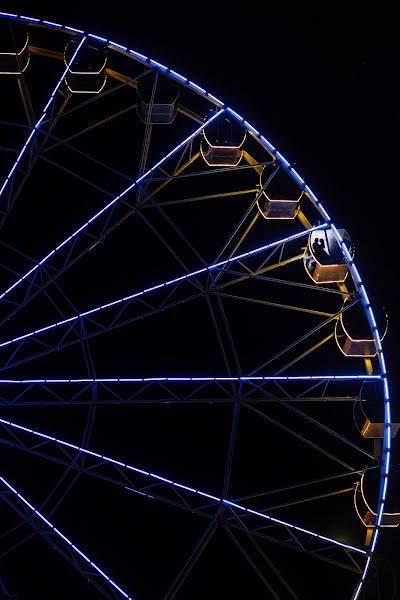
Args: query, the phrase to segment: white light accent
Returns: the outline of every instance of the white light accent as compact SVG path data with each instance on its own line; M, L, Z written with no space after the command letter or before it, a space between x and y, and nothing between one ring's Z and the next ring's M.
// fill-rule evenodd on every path
M85 33L84 32L84 31L73 27L67 26L65 26L65 29L81 34Z
M387 378L386 377L383 379L384 391L385 400L389 400L389 390Z
M386 454L385 465L385 474L389 475L390 461L390 453L388 450Z
M163 69L161 70L167 71L168 69L168 67L152 59L150 59L150 63L158 68Z
M247 126L245 127L254 133L258 136L260 135L260 132L251 125L248 121L244 121L244 125Z
M290 167L290 163L278 152L276 152L276 157L282 162L288 166L286 167Z
M391 423L391 411L390 402L388 401L386 402L385 403L386 419L386 423Z
M263 143L273 152L275 151L275 147L263 136L260 137L260 138Z
M296 180L302 184L306 183L304 181L298 173L292 166L291 168L291 173L296 179Z
M361 580L360 583L359 583L354 596L354 600L357 600L363 584L363 580Z
M377 526L379 527L381 523L383 514L384 507L383 498L381 501L381 505L379 511L377 521Z
M54 27L61 28L62 26L61 24L45 20L43 20L43 23Z
M388 482L388 478L389 477L385 476L384 484L382 494L382 499L383 501L387 498L386 497Z
M189 81L189 85L196 90L204 94L207 94L206 90L198 85L192 81Z
M102 42L107 43L108 40L106 38L96 35L89 33L88 36L94 39L98 40Z
M129 49L129 53L138 58L142 60L147 61L149 60L148 57L136 51L131 49L130 51Z
M221 106L225 105L224 104L224 102L215 96L210 93L207 93L208 97L216 102Z
M127 47L117 43L110 40L109 41L108 43L113 46L124 51L127 51L128 49Z
M40 22L40 19L26 16L20 15L20 18L24 20L35 22Z
M227 106L227 110L235 117L239 120L243 122L244 118L235 111L232 108L228 107Z
M183 76L175 71L171 69L170 71L170 75L171 74L178 79L186 83L188 81L186 77Z

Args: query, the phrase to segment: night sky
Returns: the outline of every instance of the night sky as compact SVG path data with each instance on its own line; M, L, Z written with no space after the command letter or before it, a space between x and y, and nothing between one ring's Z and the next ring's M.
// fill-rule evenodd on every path
M384 345L394 405L399 387L398 358L400 293L397 280L398 196L397 158L400 133L400 88L398 84L400 61L400 47L398 40L399 10L380 14L365 7L349 11L344 3L329 3L316 10L299 4L293 11L289 5L252 7L242 3L238 12L216 3L176 6L168 2L160 8L156 4L111 2L103 12L92 2L91 7L43 2L2 1L1 10L62 22L107 37L144 53L180 72L222 99L246 118L269 139L296 168L320 199L336 224L349 232L356 249L356 263L363 278L373 306L384 306L389 316L389 329ZM382 535L387 544L377 554L398 569L398 564L392 555L398 540L396 529ZM393 480L390 495L393 509L400 510L398 477L399 473L398 443L394 443Z

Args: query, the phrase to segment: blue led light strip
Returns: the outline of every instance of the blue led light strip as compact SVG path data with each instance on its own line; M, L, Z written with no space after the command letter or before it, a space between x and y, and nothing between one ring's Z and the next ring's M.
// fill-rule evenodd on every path
M83 447L67 442L63 440L1 418L0 423L8 427L11 427L34 435L41 438L64 446L113 464L166 484L185 490L189 492L223 504L229 507L236 508L246 513L251 514L278 525L282 525L311 536L362 554L367 554L365 550L349 545L300 527L291 523L275 518L261 512L250 509L226 499L206 493L202 491L161 476L153 472L147 471L122 462L102 454L91 451Z
M142 296L153 291L166 287L181 281L187 280L195 276L218 268L269 249L276 246L289 242L309 234L312 231L325 228L326 224L323 224L280 240L271 243L232 257L184 275L129 295L99 306L74 316L51 324L0 343L0 348L4 347L23 340L65 324L73 322L81 318L122 303ZM43 260L39 264L43 264Z
M0 190L0 199L13 174L24 154L29 144L38 130L46 115L47 111L55 96L71 64L72 64L76 57L86 38L87 37L83 37L76 49L72 57L67 66L63 72L52 93L46 105L43 110L41 115L39 119L33 128L25 143L17 157Z
M211 377L200 377L196 376L190 377L175 377L117 378L101 378L57 379L46 378L38 379L0 379L0 385L11 384L38 384L42 385L49 384L68 384L91 383L153 383L170 382L177 383L200 382L220 382L229 381L233 382L272 381L306 381L310 380L325 381L333 381L337 380L342 381L348 381L359 380L363 381L380 380L382 375L351 374L353 375L312 375L290 376L252 376L230 377L221 376Z
M0 480L8 490L17 496L22 503L27 507L60 538L78 555L86 561L90 565L111 585L124 597L129 600L135 600L130 596L119 586L94 562L85 554L67 537L57 528L39 511L23 496L7 481L4 477L0 476Z
M0 295L0 300L7 296L9 293L25 280L40 267L47 262L48 259L53 256L70 241L74 239L79 234L86 229L87 226L96 220L116 203L139 183L147 177L169 158L195 137L215 119L220 116L224 109L221 109L207 121L181 142L171 151L140 177L131 184L116 197L93 216L54 249L50 252L37 264L27 272L2 293ZM24 149L33 136L35 129L31 134L26 143ZM45 115L45 112L40 120L41 122ZM18 163L17 161L13 168L14 170ZM8 180L12 173L9 173Z

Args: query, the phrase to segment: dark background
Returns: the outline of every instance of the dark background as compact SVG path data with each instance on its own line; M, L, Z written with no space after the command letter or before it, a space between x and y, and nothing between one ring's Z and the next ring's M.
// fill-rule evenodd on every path
M336 224L348 230L356 247L356 261L373 305L386 307L389 317L389 331L384 344L394 404L398 404L397 343L399 339L397 246L398 234L398 157L400 89L399 83L400 47L398 40L399 12L393 9L367 8L361 4L349 10L344 4L330 3L318 9L301 5L294 9L285 3L273 8L269 3L255 5L239 4L229 10L215 3L185 5L111 2L104 8L92 3L7 2L2 1L1 10L57 21L109 38L142 52L180 72L219 97L245 117L271 141L297 169L322 202ZM380 550L398 568L399 561L393 555L398 539L397 530L388 530ZM391 502L398 500L398 450L395 444L394 473L391 490Z

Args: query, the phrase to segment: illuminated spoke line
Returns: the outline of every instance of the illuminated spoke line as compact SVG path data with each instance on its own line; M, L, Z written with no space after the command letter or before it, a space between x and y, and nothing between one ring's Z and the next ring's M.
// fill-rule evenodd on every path
M82 46L87 38L84 36L81 40L76 49L68 64L64 70L41 114L40 118L34 126L31 132L26 140L24 145L19 153L0 190L0 199L13 174L25 153L31 141L37 132L45 117L50 106L51 105L60 86L63 81L66 74Z
M81 446L75 445L58 438L43 433L7 420L0 418L0 423L5 426L20 430L41 438L72 449L122 468L124 468L161 483L169 485L214 501L219 502L229 507L236 508L248 514L257 516L261 518L277 525L282 525L311 536L362 554L367 554L364 550L338 541L273 517L272 517L261 512L250 509L221 497L215 496L202 491L164 477L152 472L144 470L122 462L102 454L91 451Z
M0 480L6 488L16 496L26 507L32 511L33 515L38 517L47 527L68 545L71 550L78 556L83 559L109 584L118 591L121 595L129 600L135 600L130 596L94 562L84 553L67 537L57 528L21 494L7 481L4 477L0 476Z
M225 111L223 108L206 122L195 130L195 131L182 141L159 161L133 182L111 201L95 214L86 222L50 252L39 262L9 287L4 292L0 294L0 300L4 298L14 289L27 279L31 275L46 263L50 257L52 257L62 249L67 244L71 241L75 241L78 235L82 233L89 225L95 221L102 215L108 211L129 192L141 182L147 178L166 161L200 133Z
M84 335L82 333L76 334L76 328L77 320L67 324L66 329L61 331L58 339L51 342L46 342L37 337L29 337L21 341L14 347L10 346L11 350L9 357L0 365L0 372L25 363L59 350L66 348L81 341L83 337L89 339L127 325L132 324L158 314L164 313L168 310L172 309L202 297L204 292L198 292L171 301L167 303L165 297L156 308L153 307L147 302L140 298L136 298L121 306L117 315L110 315L108 324L103 324L98 321L88 317L85 322L90 330L86 331ZM125 316L128 306L134 302L142 303L147 309L141 313ZM25 344L33 341L32 349L30 353L23 356L17 356ZM167 297L172 297L170 292Z
M131 204L124 197L120 205L115 204L110 212L106 213L107 217L101 227L100 233L95 233L91 234L87 231L83 232L86 242L83 248L81 248L74 254L74 250L79 238L80 242L83 240L78 235L67 252L63 261L59 260L62 266L49 265L43 266L42 269L35 271L30 281L29 288L24 297L23 301L11 302L14 307L0 322L0 326L10 319L22 309L51 283L55 283L56 279L70 267L84 256L88 252L92 250L96 244L102 241L124 221L128 217L137 211L142 216L137 207ZM110 222L116 208L122 205L129 209ZM145 200L150 199L164 187L169 182L168 178L166 181L146 196ZM188 160L179 170L183 170L195 160L196 156ZM32 263L37 263L31 257L25 256ZM35 282L40 273L40 282ZM18 278L21 273L14 273ZM7 297L6 302L10 301ZM105 190L100 191L107 193ZM62 169L61 165L57 165ZM46 278L42 276L46 274Z
M55 328L78 320L109 308L143 296L149 293L195 277L206 272L218 269L230 263L244 259L284 243L296 240L310 233L310 231L322 229L326 227L325 225L319 225L310 230L303 231L283 239L275 241L247 252L235 256L186 274L151 287L96 307L71 317L48 325L11 339L0 343L0 349L14 343L19 342Z
M347 375L310 375L288 376L275 375L267 376L231 376L227 377L223 376L219 377L158 377L136 378L90 378L68 379L53 379L49 378L37 379L0 379L0 385L10 384L51 385L55 384L104 383L155 383L160 384L163 382L182 383L199 382L243 382L264 381L307 381L311 380L318 381L348 381L359 380L364 381L379 380L383 379L381 375L351 374Z

